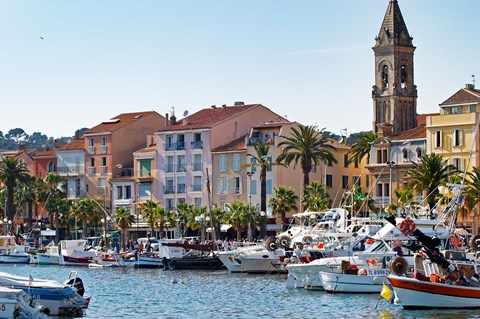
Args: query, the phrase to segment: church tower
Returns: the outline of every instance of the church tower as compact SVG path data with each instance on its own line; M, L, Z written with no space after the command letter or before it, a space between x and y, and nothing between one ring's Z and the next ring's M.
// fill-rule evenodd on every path
M414 54L415 48L412 43L412 38L409 34L398 4L397 0L389 0L389 4L380 30L376 39L376 43L373 49L375 57L375 84L372 89L373 107L374 112L373 131L377 132L381 131L386 135L392 134L395 135L417 126L416 115L417 90L414 81Z

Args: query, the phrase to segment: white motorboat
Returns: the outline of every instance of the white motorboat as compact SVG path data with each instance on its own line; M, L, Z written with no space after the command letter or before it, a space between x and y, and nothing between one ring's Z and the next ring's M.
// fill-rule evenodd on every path
M77 266L88 266L96 255L96 251L90 250L86 251L87 240L82 239L80 240L64 240L60 241L60 254L59 265L70 266L74 265Z
M60 257L59 248L53 241L46 245L44 251L45 252L40 253L39 251L37 254L37 263L40 265L59 265L60 263Z
M376 253L371 254L365 253L359 255L359 259L363 259L363 266L359 268L357 265L348 265L346 262L341 265L341 272L334 272L320 271L319 274L323 289L330 293L380 293L387 276L390 272L388 266L392 260L395 264L396 251L382 254ZM397 260L402 260L406 272L407 266L406 259L400 258Z
M89 298L83 298L84 289L82 280L77 276L76 272L71 272L69 278L65 284L52 280L46 280L30 277L25 277L13 275L4 272L0 272L0 286L16 289L21 289L31 297L37 303L43 306L44 313L51 315L81 315L88 306L89 302Z
M34 304L31 299L23 290L19 289L13 289L5 287L0 287L0 318L4 318L11 319L21 317L21 318L42 319L48 317L44 314L41 306L35 306L31 305Z

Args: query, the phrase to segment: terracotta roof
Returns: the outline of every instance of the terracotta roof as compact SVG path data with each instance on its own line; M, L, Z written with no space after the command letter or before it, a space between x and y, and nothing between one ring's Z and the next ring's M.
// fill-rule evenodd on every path
M440 106L451 104L455 104L473 102L480 102L480 90L476 89L464 88L462 88L442 103L441 102Z
M227 144L220 146L215 149L211 150L212 153L217 152L226 152L241 151L245 151L246 149L246 135L243 136Z
M51 150L47 150L40 152L36 152L33 158L44 157L52 157L56 156L56 149L49 149Z
M169 131L184 130L188 130L204 128L210 128L226 120L234 117L242 113L254 108L259 107L264 107L260 104L249 104L251 105L227 106L222 106L218 107L214 106L207 108L201 110L181 120L177 120L175 124L166 126L158 130L158 132Z
M137 153L143 153L152 152L156 151L156 144L152 144L147 147L140 149L134 152Z
M281 117L278 117L278 118L268 121L262 121L264 122L257 126L252 127L255 129L267 128L278 127L282 127L289 124L290 124L294 123L289 121L288 120Z
M351 147L343 143L341 143L334 139L329 138L327 139L331 142L329 143L338 150L342 149L347 150L351 149L349 148Z
M84 134L94 133L101 132L111 132L117 130L122 127L130 124L141 118L155 113L161 116L161 115L154 111L148 111L144 112L124 113L118 115L114 117L109 120L105 121L98 125L84 132Z
M85 149L85 143L83 139L78 139L74 140L68 144L65 145L59 148L58 150L64 151L65 150L81 150Z

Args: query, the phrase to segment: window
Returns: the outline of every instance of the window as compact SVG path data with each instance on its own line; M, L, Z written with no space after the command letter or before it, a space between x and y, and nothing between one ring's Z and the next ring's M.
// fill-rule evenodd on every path
M90 138L89 141L89 146L93 147L94 145L94 138Z
M401 88L405 88L406 86L407 76L406 67L407 66L403 65L401 67Z
M330 159L328 159L327 166L331 167L332 165L333 167L333 161Z
M366 175L366 183L367 189L370 185L370 175Z
M186 187L185 180L185 176L180 176L178 177L177 178L177 193L186 193Z
M201 171L202 169L202 165L201 156L203 155L199 154L195 154L193 158L193 171Z
M167 178L165 182L165 194L173 194L174 192L174 182L173 178Z
M50 173L55 172L55 163L52 161L51 160L48 164L47 168L47 172Z
M165 150L168 151L173 151L174 149L175 143L174 145L173 135L166 135L165 140Z
M219 177L221 178L217 178L217 194L228 194L227 189L228 191L228 179L225 177Z
M354 167L357 168L359 167L359 163L358 158L355 158L354 161Z
M193 179L193 191L202 191L202 177L200 176L194 176Z
M464 167L463 162L464 164L463 158L453 158L452 160L452 164L457 170L462 171L463 171Z
M125 192L124 197L126 199L130 199L132 198L131 187L130 185L126 185L124 189L125 190L124 194Z
M95 174L95 160L94 158L90 158L90 164L88 168L90 176L91 175Z
M242 194L242 178L240 177L233 177L232 180L232 186L233 188L232 193L237 195Z
M94 142L94 138L90 138L89 141L89 152L90 154L94 154L95 153Z
M461 146L463 141L462 142L463 133L462 135L462 130L458 129L455 129L453 132L453 138L454 142L453 146Z
M123 187L121 186L116 186L117 192L117 199L123 199Z
M379 183L378 183L376 187L377 189L376 193L378 197L383 197L383 184Z
M227 159L226 155L220 155L219 162L220 160L220 162L219 166L220 172L225 172L227 169Z
M348 154L344 154L344 167L348 167L349 165L349 159Z
M419 160L422 156L422 152L423 153L421 148L419 146L416 150L417 159Z
M200 198L194 198L194 205L196 209L197 207L197 209L201 207L202 203L202 199Z
M404 160L407 160L408 158L408 150L409 149L406 148L402 149L402 155Z
M388 153L386 149L385 148L382 152L382 163L386 163L388 160Z
M435 140L434 144L436 148L438 148L442 146L442 131L436 131L435 134Z
M177 145L176 149L179 150L185 150L185 135L183 134L178 134L177 137Z
M272 194L273 192L273 183L272 179L267 179L266 182L266 194Z
M165 171L168 172L174 172L174 157L172 156L167 156L166 159L166 164Z
M360 186L361 180L360 181L360 176L353 176L352 179L353 185L356 186Z
M257 194L257 185L256 180L250 180L250 194L255 195Z
M103 195L104 194L106 193L106 180L105 178L102 178L98 179L98 193Z
M272 160L272 156L267 156L266 160L268 164L267 169L266 168L267 172L269 171L272 171L272 164L271 166Z
M345 175L343 175L342 178L342 187L343 189L347 189L349 185L349 177Z
M236 153L234 154L233 155L233 170L235 171L239 171L240 169L241 164L240 159L240 154Z
M329 187L333 187L333 176L331 174L327 174L326 177L326 186Z
M383 184L384 188L384 195L385 197L389 197L390 195L390 185L389 183L385 183Z
M382 162L382 154L381 150L377 150L377 164L383 163Z
M476 105L470 105L469 107L469 111L470 113L474 113L478 110L477 109Z
M103 154L107 153L106 152L106 146L107 142L106 137L102 137L100 143L100 152Z
M152 188L152 184L150 183L139 183L138 186L138 194L140 198L145 197L146 197L150 198L152 191L151 193Z
M140 172L139 176L142 177L150 177L151 175L151 160L149 159L140 159L139 162L139 166Z
M103 175L107 174L107 161L106 157L101 157L101 160L100 173Z
M177 157L177 172L185 172L186 170L186 159L185 155L180 155L178 156Z
M101 160L101 166L107 166L107 161L106 157L102 157Z
M250 169L251 173L255 173L257 169L257 167L255 166L251 166ZM252 157L250 157L250 163L252 164L256 164L256 159Z

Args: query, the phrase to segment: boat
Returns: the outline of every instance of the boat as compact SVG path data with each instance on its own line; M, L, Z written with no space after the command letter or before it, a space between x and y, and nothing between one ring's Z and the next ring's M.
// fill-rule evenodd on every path
M44 251L42 252L37 252L37 263L40 265L59 265L60 263L60 258L59 247L54 243L56 242L52 241L44 247Z
M96 251L90 250L86 251L87 240L82 239L80 240L64 240L60 241L60 252L59 265L68 266L88 266L96 255Z
M82 280L78 277L76 272L72 271L64 285L54 280L47 280L35 278L31 276L27 277L13 275L4 272L0 272L0 286L16 289L21 289L37 303L43 306L44 313L48 315L79 315L83 314L83 310L87 308L89 303L89 298L83 298L84 288Z
M35 305L31 298L21 289L13 289L5 287L0 287L0 318L12 319L15 318L21 318L42 319L47 317L43 312L43 307Z
M19 264L28 264L30 261L30 255L25 251L26 246L20 245L16 243L15 236L11 235L0 236L0 263Z
M166 266L165 269L188 270L215 270L224 269L225 266L214 251L214 247L213 244L187 244L172 242L160 242L159 252L160 250L165 259Z
M398 253L394 252L379 254L371 254L365 253L358 256L364 260L362 268L355 265L350 265L349 261L344 261L341 266L341 272L334 272L320 271L319 274L323 289L329 293L380 293L387 276L390 272L389 264L392 262L395 264L401 260L406 271L408 265L405 259L396 259Z

